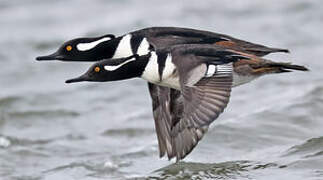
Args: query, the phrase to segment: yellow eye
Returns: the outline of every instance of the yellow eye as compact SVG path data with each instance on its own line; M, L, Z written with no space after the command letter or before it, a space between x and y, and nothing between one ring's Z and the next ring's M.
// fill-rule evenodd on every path
M66 46L66 50L69 51L73 50L72 49L72 47L73 46L70 45Z
M99 68L98 66L94 68L95 73L96 72L99 72L100 70L100 66Z

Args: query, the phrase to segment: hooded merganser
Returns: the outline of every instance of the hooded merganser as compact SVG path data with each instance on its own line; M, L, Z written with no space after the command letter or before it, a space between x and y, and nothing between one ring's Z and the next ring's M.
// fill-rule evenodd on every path
M231 90L232 87L246 82L235 82L241 80L234 77L236 73L257 77L263 74L289 72L289 70L307 70L306 67L284 63L278 63L245 53L222 47L206 44L183 44L160 49L156 51L151 51L147 54L142 56L134 55L126 58L108 59L97 62L84 74L77 78L67 80L66 83L72 83L84 81L92 81L96 82L113 81L139 77L143 78L153 85L149 85L153 102L154 116L161 157L167 152L169 160L175 156L177 161L189 154L201 139L207 130L209 126L223 111L228 104Z
M47 60L76 61L96 61L109 58L114 58L127 57L136 54L141 55L148 54L147 50L158 49L178 44L212 44L217 46L221 46L239 51L261 56L276 52L290 52L286 49L272 48L257 44L234 38L228 35L194 29L173 27L152 27L131 32L117 38L115 35L109 34L103 36L91 38L78 38L66 42L53 54L46 56L40 56L35 59L40 61Z
M174 157L178 160L183 158L190 153L207 130L208 126L225 108L230 96L231 87L246 83L264 74L287 72L291 69L307 71L306 67L282 63L278 63L263 59L259 57L276 52L288 52L287 49L270 48L265 46L237 39L227 35L193 29L170 27L153 27L136 31L117 37L111 34L93 38L80 38L71 40L65 43L54 53L48 56L41 56L35 59L40 60L83 61L99 61L90 68L88 72L78 78L66 81L68 83L82 81L110 81L126 79L134 77L141 77L147 80L153 106L153 111L160 153L160 158L167 153L169 159Z

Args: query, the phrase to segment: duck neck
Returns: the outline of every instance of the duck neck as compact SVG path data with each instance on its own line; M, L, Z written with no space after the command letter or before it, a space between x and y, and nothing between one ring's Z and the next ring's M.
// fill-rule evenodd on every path
M118 65L110 66L109 67L105 66L105 69L109 71L115 71L115 76L111 77L110 76L110 81L114 81L121 80L129 79L139 77L143 74L148 63L150 56L151 56L149 52L149 54L142 56L137 57L134 61L130 59L126 61L118 63Z

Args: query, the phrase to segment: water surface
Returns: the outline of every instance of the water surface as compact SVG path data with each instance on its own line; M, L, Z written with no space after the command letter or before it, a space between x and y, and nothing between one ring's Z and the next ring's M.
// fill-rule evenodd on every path
M323 40L323 5L321 1L291 0L281 1L277 0L263 1L246 0L230 1L219 0L189 1L144 1L124 0L104 1L100 0L84 1L19 0L15 1L3 0L0 4L0 176L2 180L42 180L75 179L93 180L102 179L276 179L323 179L323 78L322 74ZM292 53L267 56L275 60L290 61L309 67L311 71L307 73L299 72L267 76L233 90L231 101L224 113L213 123L206 136L185 160L177 164L172 161L158 158L158 149L152 116L150 99L145 81L138 79L107 83L92 83L64 84L64 80L81 75L91 63L36 62L35 57L53 52L62 42L76 37L100 35L110 33L118 35L147 26L176 26L196 28L225 33L240 38L274 47L289 48Z

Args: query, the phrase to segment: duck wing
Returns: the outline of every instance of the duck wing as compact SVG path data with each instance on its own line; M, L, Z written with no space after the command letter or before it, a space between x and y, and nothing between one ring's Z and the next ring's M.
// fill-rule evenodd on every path
M160 157L163 157L167 153L169 159L171 159L173 150L171 142L172 142L171 131L173 122L177 122L181 119L183 111L183 97L180 91L170 88L153 84L152 83L148 83L149 92L152 99L153 115L155 122L155 127L158 141Z
M201 139L206 132L210 124L223 112L229 101L233 78L232 77L233 68L232 63L242 58L246 58L229 50L221 48L215 48L211 46L191 45L183 45L180 47L176 47L171 50L172 54L172 62L176 65L180 77L181 87L181 91L149 83L149 88L153 103L153 111L160 153L160 157L164 156L166 152L169 159L176 157L177 161L184 158L188 154L189 154Z

